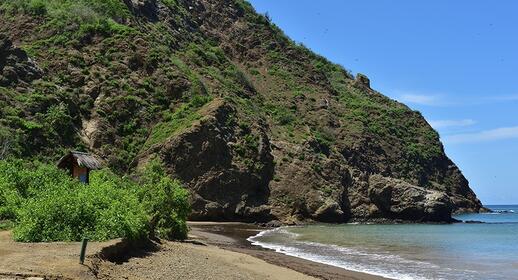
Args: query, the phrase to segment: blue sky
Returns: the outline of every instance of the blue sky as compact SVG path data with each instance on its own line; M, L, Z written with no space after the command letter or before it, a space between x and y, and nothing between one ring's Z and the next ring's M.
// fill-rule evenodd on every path
M364 0L360 1L336 0L317 1L313 0L249 0L259 13L268 13L272 20L292 38L320 54L356 73L364 73L369 77L373 88L420 111L439 132L448 154L462 170L480 199L486 204L518 204L518 15L518 1L444 0L425 1L405 0Z

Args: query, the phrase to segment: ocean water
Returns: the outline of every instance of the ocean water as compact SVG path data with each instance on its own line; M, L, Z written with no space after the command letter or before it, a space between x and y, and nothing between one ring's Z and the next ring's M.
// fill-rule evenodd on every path
M454 218L465 221L480 221L485 223L462 223L447 225L412 224L404 225L374 225L356 224L334 225L315 225L296 227L285 227L264 231L248 239L252 244L275 250L281 253L335 266L350 270L368 273L394 279L427 279L518 280L518 206L502 205L500 206L488 206L495 213L459 215Z

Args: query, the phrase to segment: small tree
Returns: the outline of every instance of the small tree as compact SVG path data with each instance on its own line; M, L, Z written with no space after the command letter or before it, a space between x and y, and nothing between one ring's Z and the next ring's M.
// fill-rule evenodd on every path
M149 231L152 237L158 237L171 240L187 238L188 230L186 220L191 210L188 198L188 191L184 189L179 181L171 179L164 170L160 161L154 160L148 164L143 175L143 186L141 192L141 200L144 205L149 217Z

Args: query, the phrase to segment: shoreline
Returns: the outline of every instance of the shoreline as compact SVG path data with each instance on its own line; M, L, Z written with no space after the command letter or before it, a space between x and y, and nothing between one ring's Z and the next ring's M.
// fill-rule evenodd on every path
M246 254L265 261L273 265L281 267L285 267L304 274L310 276L320 279L333 280L343 279L348 280L377 280L390 279L362 272L353 271L338 267L283 254L276 251L253 245L247 239L263 231L271 229L262 227L252 224L229 222L189 222L190 234L192 238L220 248L226 250Z
M251 224L237 223L189 222L190 231L189 240L182 242L173 242L162 240L152 241L135 247L119 239L102 242L89 242L84 266L79 264L80 242L22 243L13 241L11 231L0 231L0 278L12 280L37 278L54 280L71 279L97 280L102 279L151 280L174 279L199 279L260 280L264 279L277 280L312 280L316 279L337 280L379 280L388 278L352 271L291 256L253 245L246 239L268 229Z

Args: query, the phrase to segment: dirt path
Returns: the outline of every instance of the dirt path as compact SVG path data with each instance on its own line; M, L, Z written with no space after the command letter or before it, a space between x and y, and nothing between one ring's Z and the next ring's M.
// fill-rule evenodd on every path
M23 279L29 277L46 277L46 279L95 279L88 266L79 265L79 255L81 244L77 242L37 243L23 243L13 242L10 231L0 231L0 279L6 278L19 279ZM116 243L118 241L112 241L101 243L89 243L87 250L87 255L92 256L102 248Z

